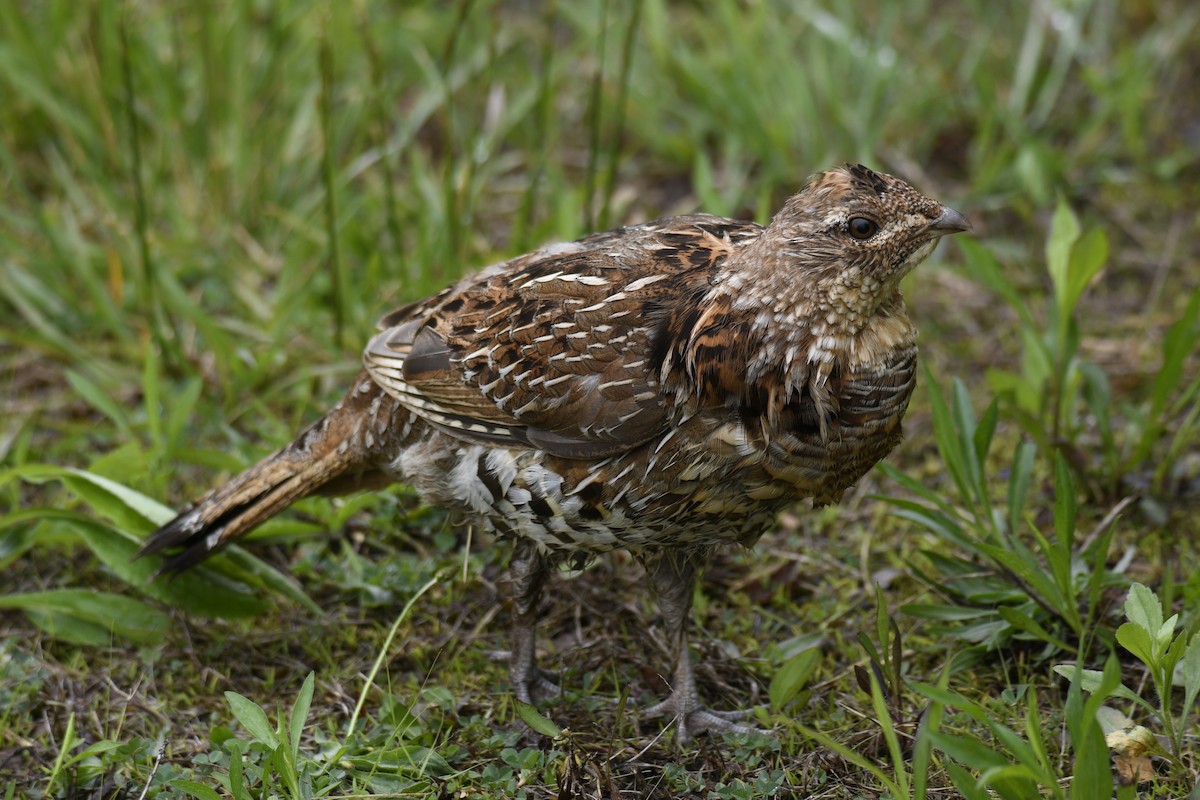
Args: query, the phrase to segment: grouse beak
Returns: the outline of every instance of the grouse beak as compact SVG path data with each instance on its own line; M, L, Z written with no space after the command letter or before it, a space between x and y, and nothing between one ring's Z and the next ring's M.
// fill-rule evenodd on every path
M930 229L938 236L972 230L972 225L960 212L948 207L943 207L942 213L932 222Z

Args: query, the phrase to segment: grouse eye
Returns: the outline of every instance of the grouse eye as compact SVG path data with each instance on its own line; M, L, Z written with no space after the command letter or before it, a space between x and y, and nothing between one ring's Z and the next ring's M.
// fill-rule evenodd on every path
M880 226L874 221L865 217L853 217L847 223L847 232L854 238L858 240L864 240L868 239L878 232Z

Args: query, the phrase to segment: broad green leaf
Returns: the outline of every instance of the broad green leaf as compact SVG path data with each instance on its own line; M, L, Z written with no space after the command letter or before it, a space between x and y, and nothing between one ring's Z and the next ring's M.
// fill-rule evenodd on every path
M90 520L84 519L71 524L98 557L122 579L145 594L194 614L225 619L253 617L265 612L268 606L266 602L250 593L250 587L230 580L215 571L208 565L171 576L155 577L162 559L136 559L140 540Z
M1053 671L1073 682L1077 680L1084 691L1093 692L1100 687L1103 675L1102 671L1078 668L1075 664L1058 664L1053 667Z
M147 534L175 516L172 510L135 491L100 476L80 470L71 470L71 474L61 478L64 484L99 513L119 528L130 533Z
M1115 655L1110 655L1101 674L1100 683L1084 702L1082 686L1078 681L1073 681L1068 691L1066 710L1066 721L1075 751L1075 767L1070 796L1074 800L1090 800L1094 798L1110 798L1112 791L1112 780L1109 753L1104 734L1097 720L1098 710L1120 685L1120 667Z
M1086 692L1093 693L1101 688L1104 676L1102 671L1083 669L1081 670L1074 665L1068 664L1058 664L1053 667L1053 671L1071 681L1075 680L1075 674L1079 674L1078 680L1081 689ZM1119 684L1111 690L1111 695L1133 702L1153 714L1158 714L1157 710L1149 703L1123 684Z
M888 613L887 602L882 587L877 584L875 588L876 612L876 639L886 659L888 648L896 643L892 639L893 634L899 635L892 627L892 623Z
M238 738L231 738L223 742L223 746L230 755L229 764L229 785L230 795L238 800L249 796L245 790L245 775L243 763L243 757L248 748L248 743Z
M52 480L61 481L88 503L99 513L126 530L134 532L147 532L171 519L175 515L171 509L119 483L83 470L38 464L27 464L0 473L0 486L16 479L40 484Z
M1103 228L1091 228L1073 246L1070 254L1068 283L1063 300L1062 310L1069 314L1073 314L1080 298L1092 279L1104 264L1108 256L1108 241Z
M71 759L76 760L113 751L125 746L126 743L109 739L102 739L88 746L74 755Z
M996 767L1005 767L1013 763L1007 756L989 747L973 736L957 735L939 731L930 735L934 746L949 757L962 764L981 770Z
M23 610L27 618L38 628L54 639L75 644L96 647L107 647L113 644L114 634L110 627L85 620L56 609L30 607Z
M1082 730L1072 738L1075 753L1074 770L1070 793L1071 800L1104 800L1112 796L1113 785L1110 762L1110 755L1104 734L1095 718L1082 722Z
M195 781L182 779L174 779L169 782L170 786L191 796L199 800L221 800L220 796L215 790L204 784Z
M1066 300L1069 285L1071 256L1072 250L1081 233L1078 219L1063 197L1060 196L1052 219L1050 235L1047 240L1045 253L1048 271L1052 281L1057 306L1060 313L1067 311Z
M1176 684L1174 678L1177 672L1177 667L1186 653L1187 643L1187 636L1184 634L1169 640L1164 644L1161 636L1156 639L1155 643L1156 653L1159 657L1159 662L1157 666L1158 680L1166 682L1160 688L1164 693L1168 693ZM1165 622L1160 632L1170 637L1178 620L1178 615L1174 615Z
M1164 621L1154 636L1156 653L1164 653L1169 646L1174 636L1174 632L1179 619L1178 613L1173 615Z
M775 647L779 654L781 659L785 661L802 652L818 648L825 642L825 634L818 632L800 634L778 643Z
M557 738L561 735L562 731L553 721L539 713L532 705L519 701L514 701L518 714L528 727L538 733L551 738Z
M247 698L235 692L225 691L225 696L234 715L251 736L273 749L278 747L279 742L275 732L262 708Z
M124 743L108 739L102 739L76 752L64 761L64 765L69 765L78 763L86 759L94 757L117 750L124 746Z
M24 611L45 630L54 635L89 644L109 644L114 636L141 644L160 643L169 625L169 617L164 613L138 600L114 594L82 589L59 589L39 592L0 595L0 608L12 608Z
M1126 622L1119 627L1116 633L1116 639L1122 646L1146 665L1152 669L1156 666L1156 659L1153 642L1149 633L1142 627L1136 623Z
M773 709L782 710L805 686L821 662L821 653L819 649L813 648L801 652L788 659L779 669L772 678L769 690L769 699Z
M1162 627L1163 623L1163 613L1161 603L1152 590L1139 583L1133 583L1130 587L1124 608L1128 621L1142 628L1151 636L1156 636Z
M872 660L878 664L882 662L882 660L875 644L865 632L859 632L856 637L860 645Z
M293 705L289 721L289 728L290 740L293 762L297 759L302 735L309 712L314 691L315 681L314 672L309 672Z

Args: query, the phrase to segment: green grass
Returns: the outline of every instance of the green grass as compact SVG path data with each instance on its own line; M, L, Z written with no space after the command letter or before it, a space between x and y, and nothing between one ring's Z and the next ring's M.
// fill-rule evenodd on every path
M1163 737L1142 797L1185 797L1200 776L1190 643L1200 621L1198 357L1200 142L1200 8L1182 0L1140 6L1103 0L1040 4L764 2L320 2L50 0L0 4L0 727L0 797L235 797L358 795L508 797L988 797L1102 797L1109 763L1099 733L1118 716ZM341 394L376 317L469 271L546 241L692 209L764 219L812 172L849 159L901 175L973 219L974 239L945 246L906 286L929 374L906 421L909 440L836 511L795 509L749 553L723 553L703 581L695 603L702 692L720 707L757 704L772 735L703 740L681 753L635 710L660 691L665 658L636 565L618 554L554 585L544 626L548 666L563 669L566 696L528 716L505 694L505 617L495 598L504 550L470 538L403 488L370 497L306 501L234 554L166 587L145 582L152 565L128 562L138 539L165 513L286 440ZM1130 580L1152 587L1165 621L1141 591L1127 605Z

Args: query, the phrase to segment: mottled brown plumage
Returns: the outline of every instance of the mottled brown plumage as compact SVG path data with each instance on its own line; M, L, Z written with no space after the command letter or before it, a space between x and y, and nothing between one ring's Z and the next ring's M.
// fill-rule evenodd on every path
M697 699L685 634L695 572L719 544L755 542L781 508L803 498L830 504L897 444L915 378L916 338L898 290L899 280L930 253L940 236L969 228L964 218L895 178L853 165L819 174L765 226L705 215L668 218L552 246L483 270L438 294L389 314L365 350L365 369L342 402L289 446L206 496L148 539L143 554L179 547L165 568L184 569L304 495L408 483L427 501L467 514L476 524L516 541L510 577L514 606L511 681L520 700L554 688L535 664L534 625L541 588L556 561L624 547L642 558L660 600L676 657L672 695L642 715L677 719L681 740L704 729L739 729L730 716L705 709Z

